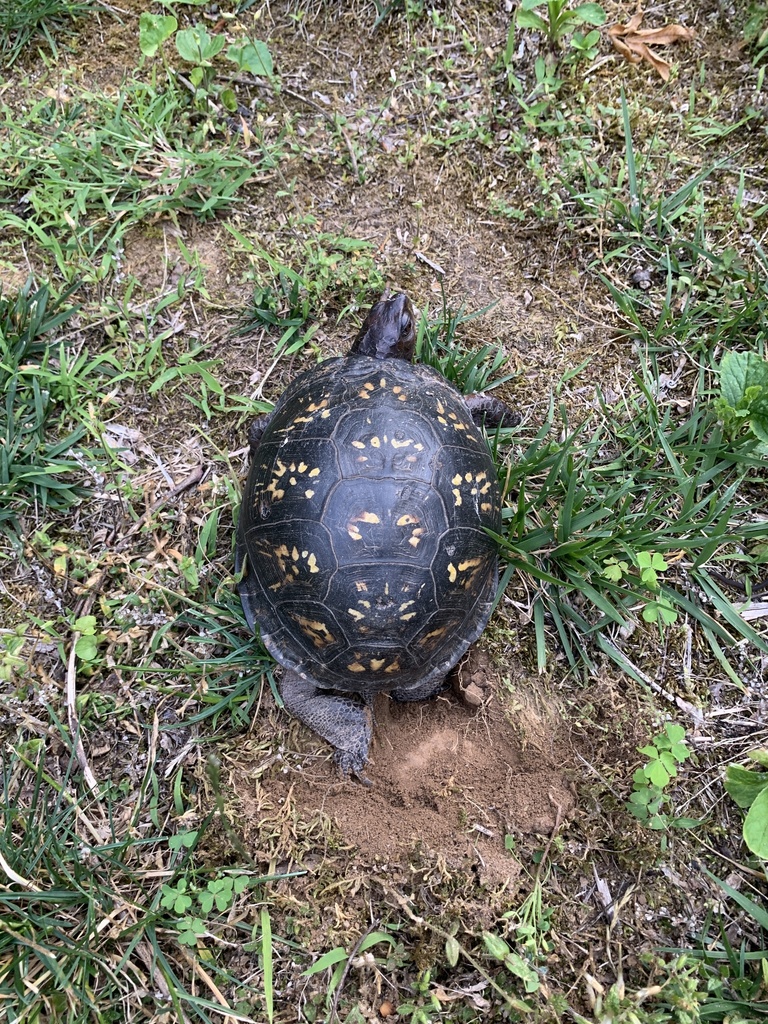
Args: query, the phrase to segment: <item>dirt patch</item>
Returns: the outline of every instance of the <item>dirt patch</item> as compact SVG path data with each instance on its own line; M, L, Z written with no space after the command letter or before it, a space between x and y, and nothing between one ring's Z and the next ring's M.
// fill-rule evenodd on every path
M505 845L505 836L526 833L550 834L559 816L564 819L575 805L574 790L563 770L573 756L565 729L552 728L552 711L526 707L524 730L510 720L499 692L499 680L486 655L478 651L457 676L483 696L479 707L466 706L450 691L430 702L400 704L381 694L375 704L376 723L368 771L371 786L341 779L330 757L290 776L293 800L303 818L321 812L330 818L345 843L355 845L364 859L404 860L416 847L443 858L450 868L471 867L482 880L497 885L516 876L520 867ZM272 780L261 778L266 790L287 785L284 773L276 774ZM547 717L546 728L530 728L543 714Z

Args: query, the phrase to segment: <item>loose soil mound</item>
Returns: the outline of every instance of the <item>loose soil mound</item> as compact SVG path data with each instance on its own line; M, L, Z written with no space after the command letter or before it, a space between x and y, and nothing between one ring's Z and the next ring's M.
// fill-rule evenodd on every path
M496 679L489 680L489 660L478 652L468 667L465 661L461 674L462 687L469 677L473 691L487 694L481 707L468 707L449 691L432 701L398 705L386 695L378 696L375 707L376 722L368 773L371 785L342 779L329 757L290 777L293 798L300 814L309 817L321 810L332 820L344 841L357 847L364 860L382 858L390 862L403 861L416 845L443 858L449 867L472 866L482 879L496 885L517 874L517 863L505 847L505 835L532 832L548 834L574 806L574 791L563 770L573 755L564 731L553 725L551 714L525 706L509 718ZM261 784L267 791L286 786L286 774L276 772L272 780L262 777Z

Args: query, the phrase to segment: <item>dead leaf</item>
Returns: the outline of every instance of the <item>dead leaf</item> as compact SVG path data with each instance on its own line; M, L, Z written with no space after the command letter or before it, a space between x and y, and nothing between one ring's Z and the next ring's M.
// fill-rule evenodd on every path
M643 12L638 12L625 24L615 24L608 29L608 34L615 49L631 63L639 63L644 60L653 66L665 82L669 79L671 65L650 49L650 44L661 45L691 41L694 37L694 31L679 24L673 24L654 29L643 29L639 27L643 18Z

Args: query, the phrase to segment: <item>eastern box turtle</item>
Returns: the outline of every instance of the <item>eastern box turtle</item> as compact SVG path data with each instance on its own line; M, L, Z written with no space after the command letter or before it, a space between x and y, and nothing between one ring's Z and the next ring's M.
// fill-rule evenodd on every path
M433 368L411 364L415 347L415 316L408 297L400 293L373 306L347 356L330 359L301 375L286 390L271 414L256 421L250 432L252 459L238 525L237 568L243 575L238 587L249 626L259 629L266 648L285 669L280 690L287 709L335 747L340 769L362 776L371 737L373 695L388 690L399 701L425 700L441 690L445 677L488 623L497 585L497 546L491 534L501 530L501 503L495 467L477 422L509 425L519 421L500 400L483 395L463 396Z

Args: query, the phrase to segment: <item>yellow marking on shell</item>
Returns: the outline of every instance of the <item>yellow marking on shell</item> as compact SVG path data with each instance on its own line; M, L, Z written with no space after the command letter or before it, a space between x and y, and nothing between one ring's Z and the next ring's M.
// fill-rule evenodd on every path
M442 626L430 632L423 637L423 641L427 641L430 639L439 637L443 635L446 631L446 627Z
M407 513L400 516L396 522L396 526L402 526L418 524L420 522L419 518Z
M297 565L292 565L290 568L295 577L299 575L299 568Z
M415 617L417 613L415 612L410 612L399 617L401 621L409 621Z
M307 558L308 554L309 554L308 550L302 550L301 554L302 556L302 558Z
M424 528L417 528L412 531L412 535L409 539L409 544L415 548L417 547L424 532Z
M295 485L297 481L295 476L289 477L289 481L290 485L294 486Z
M458 488L454 488L452 492L454 496L455 500L454 504L458 507L462 504L461 494Z
M351 523L362 522L369 524L380 524L380 519L376 514L371 512L365 511L354 517L351 521Z
M358 661L356 661L347 665L347 669L352 672L365 672L365 667Z
M414 600L410 600L405 602L400 605L398 610L400 611L404 611L409 606L414 604Z
M299 558L299 554L298 549L294 546L291 553L291 556L294 561L297 561Z
M480 490L480 494L486 494L491 488L491 482L487 481Z
M472 480L472 474L470 473L466 473L465 478L465 479L467 482L471 482Z
M353 447L354 447L358 449L364 449L365 447L365 443L360 441L352 441L351 443Z
M387 596L389 595L389 586L388 582L385 582L385 586L384 591Z
M394 661L384 669L385 673L389 673L396 672L400 670L400 665L398 661Z
M456 420L457 418L455 412L449 412L449 418L452 420Z
M398 394L398 395L402 393L402 387L398 385L396 385L392 388L393 392L393 393Z
M442 416L438 416L437 418L439 423L443 425L448 425L448 421Z
M413 446L415 450L420 452L424 450L424 445L420 443L418 443Z
M320 571L317 565L316 555L313 553L308 556L307 563L311 574L312 573L316 573Z
M326 409L320 414L321 418L325 419L329 418L331 414L329 409Z
M355 460L358 463L364 463L368 461L368 457L366 456L357 456Z
M329 645L335 642L335 638L325 623L320 620L314 620L298 614L292 614L291 616L297 623L305 635L312 640L314 646L321 648Z
M362 385L363 388L367 390L371 391L375 390L375 386L376 387L374 383L370 381L368 381Z
M373 436L370 440L371 445L375 448L379 448L381 446L381 442L378 436Z
M459 572L465 572L467 569L478 566L482 563L483 559L480 557L474 557L476 558L469 559L459 563L458 568Z
M466 425L460 422L455 422L451 424L455 430L460 431L467 429Z
M386 660L384 657L379 659L371 659L370 666L373 671L379 671L384 665Z
M399 401L407 401L407 396L404 394L400 394L397 396Z
M349 608L348 613L357 621L359 621L365 617L363 613L353 608Z
M411 439L398 440L393 438L391 442L392 446L397 449L409 446L413 443L413 440Z
M302 462L301 462L298 467L298 472L301 473L305 473L308 467L306 463Z
M445 409L440 400L438 398L436 408L438 413L441 414L445 412Z
M387 386L387 381L385 377L380 378L380 387L384 390Z
M369 601L360 599L362 600L358 600L358 603L367 609L370 609L371 605Z
M310 489L306 489L304 493L306 498L310 499L314 496L315 492L314 490Z
M311 470L310 470L309 474L308 474L310 478L314 478L318 476L320 473L320 469L316 467Z
M356 527L348 526L347 531L351 539L357 541L362 539L362 534L358 531Z
M458 485L462 482L462 478L461 474L456 474L452 479L451 481L453 485L457 486Z
M309 416L307 417L295 417L293 424L306 423L311 423L315 417Z
M475 480L478 482L487 478L487 473L484 471L480 471L482 472L478 472L475 476Z
M324 399L318 403L312 403L307 407L309 412L315 412L328 407L329 403L328 399Z
M450 582L455 582L457 576L457 572L455 567L452 563L448 563L448 574Z
M481 511L486 512L487 512L491 511L492 507L493 507L491 503L483 502L485 503L481 503L480 507Z
M355 585L358 592L367 592L367 586L366 582L362 581L356 581Z

